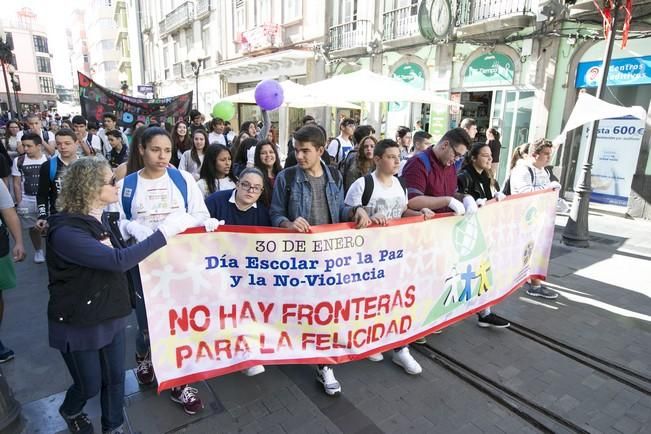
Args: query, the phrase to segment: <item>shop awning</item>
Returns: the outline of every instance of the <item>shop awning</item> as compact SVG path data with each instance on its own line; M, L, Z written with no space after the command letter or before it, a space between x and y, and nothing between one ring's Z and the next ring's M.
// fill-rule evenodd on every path
M284 93L284 106L296 108L325 107L334 107L360 109L360 106L351 103L345 100L331 97L314 97L305 91L306 86L287 80L280 82ZM238 94L226 97L223 99L235 103L256 103L254 94L256 90L252 89Z
M401 101L417 103L426 103L436 105L462 107L460 103L436 96L433 91L425 91L416 89L399 80L362 69L348 74L338 75L326 80L310 84L305 87L306 93L317 98L329 96L331 98L339 98L355 102L380 102Z
M307 73L306 61L314 57L313 51L290 49L264 55L244 58L221 64L214 69L214 70L223 74L229 83L239 83L256 82L265 79L274 79L283 76L291 77L298 76L305 76Z

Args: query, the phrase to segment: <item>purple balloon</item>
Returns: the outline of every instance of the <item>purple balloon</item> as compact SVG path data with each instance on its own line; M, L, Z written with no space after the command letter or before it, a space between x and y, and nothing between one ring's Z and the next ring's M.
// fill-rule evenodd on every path
M267 79L262 81L256 86L254 94L257 105L263 109L269 111L276 109L282 105L284 98L284 90L276 80Z

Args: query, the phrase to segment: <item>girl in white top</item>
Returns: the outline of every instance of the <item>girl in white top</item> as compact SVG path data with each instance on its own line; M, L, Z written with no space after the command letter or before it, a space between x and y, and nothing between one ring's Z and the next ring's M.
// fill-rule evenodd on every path
M546 169L550 162L552 153L552 142L542 139L531 144L526 144L516 148L511 163L510 186L512 194L543 190L549 188L560 189L560 184L556 181L550 180L550 174Z
M511 160L510 188L512 194L522 193L542 190L552 188L557 190L561 187L559 183L550 179L550 174L546 169L550 162L553 151L551 142L544 139L539 139L533 143L522 145L516 149ZM542 285L541 279L531 278L529 282L525 283L525 288L528 295L536 297L542 297L548 299L554 299L558 297L558 293Z
M204 198L218 191L235 189L237 180L231 169L232 165L231 151L226 146L219 144L212 144L207 149L205 154L204 163L201 167L200 178L197 183L198 187L202 191Z
M192 174L195 180L199 180L201 166L203 162L206 148L208 145L208 135L204 129L196 129L192 135L192 148L184 152L180 160L179 167L180 170L184 170Z

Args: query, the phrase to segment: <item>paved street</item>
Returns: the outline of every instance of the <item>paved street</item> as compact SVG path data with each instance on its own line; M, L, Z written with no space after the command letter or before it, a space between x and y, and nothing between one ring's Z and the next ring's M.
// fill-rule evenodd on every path
M165 391L158 397L154 388L139 389L133 371L135 317L128 330L126 406L125 411L131 433L215 433L219 432L260 433L482 433L565 432L620 433L651 432L651 284L647 277L651 255L651 223L591 212L592 248L572 249L559 243L565 217L558 217L549 282L561 295L556 301L533 299L519 290L493 310L515 324L508 330L481 329L473 316L428 339L428 346L411 351L423 367L422 376L410 377L391 362L389 353L380 364L365 360L337 367L335 372L344 389L341 398L326 397L313 378L313 369L307 366L267 367L267 373L251 378L236 373L198 384L206 406L203 412L189 418ZM16 358L1 367L22 407L23 424L13 432L36 433L68 432L57 411L70 380L60 355L48 346L46 316L47 293L45 267L28 261L18 265L20 287L6 293L6 312L1 331L4 343L16 351ZM95 425L99 427L99 404L97 398L87 406Z

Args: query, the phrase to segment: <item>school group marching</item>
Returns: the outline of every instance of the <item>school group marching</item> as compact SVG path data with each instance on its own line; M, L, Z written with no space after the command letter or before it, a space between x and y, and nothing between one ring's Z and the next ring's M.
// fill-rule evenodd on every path
M493 176L500 153L499 133L493 129L486 131L486 141L474 141L478 129L474 120L467 119L433 143L430 133L401 126L393 139L378 140L371 125L359 125L351 118L341 118L337 137L331 138L312 116L305 116L288 144L288 154L282 157L266 112L260 122L244 121L236 134L228 123L217 117L206 123L202 114L193 109L188 120L169 125L136 123L122 132L113 113L104 113L101 128L82 117L47 119L30 114L23 123L8 121L0 154L0 320L3 309L2 291L16 287L15 262L26 258L23 228L29 233L34 262L46 264L49 282L48 324L50 345L61 353L73 381L59 410L72 433L93 433L92 423L83 411L86 401L100 393L102 433L122 433L125 364L125 327L134 308L139 329L136 345L136 375L140 384L153 384L157 379L151 362L147 318L138 264L178 234L191 227L202 226L210 232L225 224L279 227L298 232L309 232L312 226L351 221L359 229L408 216L431 218L437 213L473 214L490 200L502 200L506 195L560 187L548 168L553 144L543 139L519 146L511 159L510 177L501 189ZM200 412L204 406L196 388L189 384L171 389L169 397L189 414ZM412 376L423 371L406 346L393 349L390 360ZM343 390L331 366L316 366L316 378L328 395L337 395ZM486 308L478 314L478 326L504 328L510 324ZM557 298L557 294L533 278L523 288L531 297ZM0 341L0 362L8 362L16 355ZM264 366L254 366L241 372L250 376L264 373ZM382 353L368 357L375 362L383 360Z

